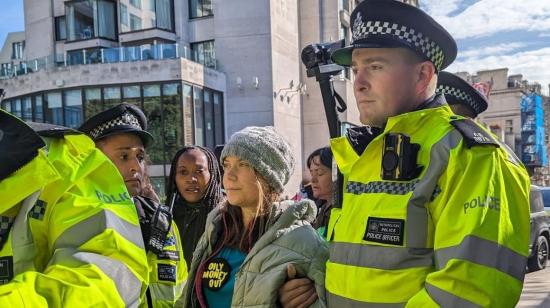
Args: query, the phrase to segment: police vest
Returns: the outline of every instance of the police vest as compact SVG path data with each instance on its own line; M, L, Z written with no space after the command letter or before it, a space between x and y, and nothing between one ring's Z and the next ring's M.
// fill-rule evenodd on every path
M372 140L362 153L357 153L347 137L332 139L331 146L336 161L344 177L343 205L332 210L327 236L330 242L330 259L327 263L326 286L329 307L436 307L440 306L467 307L514 307L521 293L529 241L529 178L523 166L508 159L508 154L487 134L473 122L455 116L445 104L436 108L419 110L389 118L383 133ZM416 163L423 168L418 177L407 180L382 180L381 173L384 136L389 133L400 133L409 136L412 142L420 145Z

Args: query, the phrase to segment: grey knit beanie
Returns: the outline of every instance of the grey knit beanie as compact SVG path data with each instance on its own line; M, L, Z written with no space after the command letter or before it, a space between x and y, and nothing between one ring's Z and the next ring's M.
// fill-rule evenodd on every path
M228 156L235 156L250 163L253 168L266 180L268 185L278 193L282 192L285 184L288 182L294 170L295 162L290 145L272 126L266 127L247 127L233 134L222 151L220 161L223 163L224 158Z

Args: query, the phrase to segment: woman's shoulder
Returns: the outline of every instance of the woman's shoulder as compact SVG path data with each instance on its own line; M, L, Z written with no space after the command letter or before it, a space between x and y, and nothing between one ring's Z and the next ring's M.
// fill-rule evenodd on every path
M315 220L317 213L317 207L313 201L308 199L303 199L299 201L286 200L279 203L278 207L281 214L279 218L285 220L290 223L293 220L297 220L306 221L311 223Z
M278 220L278 224L280 227L277 231L276 239L273 243L284 249L289 249L305 255L310 256L321 246L326 246L325 242L311 225L311 222L315 219L316 211L315 204L310 200L302 200L298 202L282 202L288 206L281 215Z

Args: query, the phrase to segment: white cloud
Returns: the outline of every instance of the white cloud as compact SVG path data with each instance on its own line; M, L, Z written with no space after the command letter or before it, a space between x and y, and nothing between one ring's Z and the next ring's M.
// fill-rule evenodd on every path
M516 74L522 74L524 78L531 82L537 82L541 84L543 93L548 95L548 86L550 83L550 70L546 69L550 66L550 47L521 52L507 55L494 55L483 57L468 58L464 60L455 62L446 70L451 72L466 71L470 73L476 73L477 71L507 67L509 68L509 75Z
M489 36L498 32L523 30L528 31L550 31L550 1L546 0L524 0L520 1L484 0L479 1L470 6L456 16L449 17L449 14L456 10L458 0L426 0L423 6L430 15L440 23L452 34L455 39L460 39Z
M504 43L492 46L489 46L481 48L474 48L468 49L464 51L460 51L458 54L459 59L472 58L476 58L488 56L496 54L501 54L508 53L526 46L528 44L519 42L515 42L513 43Z
M430 16L446 16L457 9L460 2L460 0L424 0L420 1L421 7L425 9Z

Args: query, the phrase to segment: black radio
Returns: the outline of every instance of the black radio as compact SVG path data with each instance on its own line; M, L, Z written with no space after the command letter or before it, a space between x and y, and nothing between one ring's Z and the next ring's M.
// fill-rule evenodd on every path
M410 137L404 134L398 133L387 133L384 138L384 145L383 149L381 178L385 180L399 180L404 181L413 179L419 176L423 167L417 164L417 156L420 146L417 144L410 142Z

